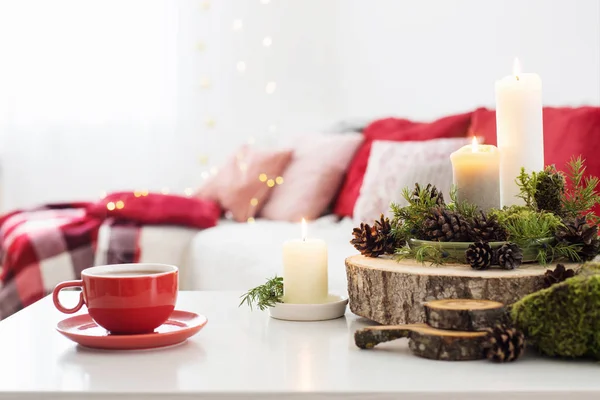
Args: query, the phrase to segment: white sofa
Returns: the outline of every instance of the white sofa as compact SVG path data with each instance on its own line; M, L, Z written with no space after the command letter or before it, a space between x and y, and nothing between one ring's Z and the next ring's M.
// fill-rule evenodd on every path
M180 267L180 290L229 290L244 291L256 286L277 274L282 277L282 245L284 241L301 237L301 224L257 219L255 223L239 223L223 220L216 227L200 231L184 228L165 226L152 226L143 228L139 241L141 249L140 262L153 262L173 264ZM332 214L308 223L308 236L325 240L328 246L330 292L345 295L347 291L344 259L357 252L349 242L352 236L353 221L349 218L340 220ZM96 264L104 264L100 255L105 254L108 243L108 227L102 227L99 233Z

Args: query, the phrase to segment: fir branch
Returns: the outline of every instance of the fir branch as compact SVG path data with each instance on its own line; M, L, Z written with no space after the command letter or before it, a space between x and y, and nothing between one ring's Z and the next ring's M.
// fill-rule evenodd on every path
M551 213L533 211L525 207L514 206L500 210L492 210L489 216L495 216L500 224L506 231L508 235L508 240L515 243L521 247L525 247L540 239L544 239L549 237L553 237L556 230L562 223L558 217Z
M431 245L423 245L419 246L413 247L406 246L397 250L395 254L396 260L413 259L422 264L429 262L431 266L435 265L437 266L445 264L445 263L458 262L454 257L451 257L449 253L437 246Z
M600 204L600 193L596 190L600 182L596 176L585 177L586 166L584 165L585 161L580 157L571 159L568 165L568 170L566 174L569 183L563 201L563 206L567 217L576 217L586 215L590 223L597 225L600 219L593 213L592 209L595 205Z
M477 215L479 210L477 206L473 204L463 201L458 201L458 189L456 185L452 185L450 192L451 203L446 207L450 210L456 212L460 214L467 219L472 220Z
M530 174L526 174L525 168L522 167L519 176L515 180L516 183L520 190L519 194L515 196L524 200L527 207L533 210L537 210L537 206L535 200L535 196L537 189L538 174L535 171Z
M273 306L277 303L281 303L283 302L282 298L284 293L283 281L282 277L275 276L274 278L270 279L264 284L249 290L248 292L241 296L242 300L238 307L245 303L252 309L254 303L261 311Z

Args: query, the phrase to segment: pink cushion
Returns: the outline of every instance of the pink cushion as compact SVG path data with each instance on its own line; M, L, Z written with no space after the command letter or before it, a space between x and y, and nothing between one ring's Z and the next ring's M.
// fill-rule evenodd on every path
M269 184L274 185L277 178L281 176L290 161L292 152L288 150L276 151L259 151L244 145L218 172L197 192L196 197L211 199L218 202L223 209L230 212L234 221L245 222L256 216L258 212L265 204L273 189Z
M303 218L310 219L315 219L324 214L336 195L343 180L347 168L363 138L362 134L346 134L342 135L318 135L299 138L291 144L294 151L292 160L283 175L284 183L276 187L267 203L260 213L261 217L269 219L297 222Z

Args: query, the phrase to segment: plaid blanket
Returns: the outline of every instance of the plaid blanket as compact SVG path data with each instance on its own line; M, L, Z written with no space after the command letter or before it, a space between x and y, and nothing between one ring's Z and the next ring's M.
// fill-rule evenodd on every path
M97 259L109 263L138 262L140 251L137 241L141 227L139 224L99 218L87 215L85 210L89 203L48 204L34 209L16 211L0 218L0 257L2 261L2 270L0 276L0 320L35 302L51 292L57 283L67 280L79 279L82 270L94 265ZM111 225L108 250L100 256L96 252L99 228L104 224Z

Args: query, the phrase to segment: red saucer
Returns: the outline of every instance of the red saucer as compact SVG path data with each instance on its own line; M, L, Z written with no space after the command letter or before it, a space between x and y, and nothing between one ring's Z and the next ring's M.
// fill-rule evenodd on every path
M60 333L75 342L83 346L100 349L116 349L121 350L148 349L169 346L181 343L201 330L207 322L206 317L190 312L175 310L164 324L157 328L153 333L125 335L113 335L97 325L88 314L80 315L68 318L59 322L56 328Z

